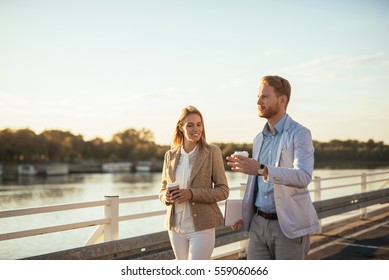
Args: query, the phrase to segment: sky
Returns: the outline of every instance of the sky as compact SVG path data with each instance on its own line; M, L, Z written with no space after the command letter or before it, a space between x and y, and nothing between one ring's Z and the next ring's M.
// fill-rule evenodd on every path
M130 128L151 130L157 144L169 144L181 109L192 104L202 112L208 142L250 143L265 124L265 120L258 117L256 104L260 77L266 75L279 75L289 80L292 87L292 96L287 110L291 117L310 129L314 140L325 142L333 139L366 141L371 139L389 144L389 1L382 0L272 1L227 0L165 1L143 0L72 1L0 0L0 130L29 128L37 133L51 129L58 129L82 135L86 141L98 137L108 141L114 134Z

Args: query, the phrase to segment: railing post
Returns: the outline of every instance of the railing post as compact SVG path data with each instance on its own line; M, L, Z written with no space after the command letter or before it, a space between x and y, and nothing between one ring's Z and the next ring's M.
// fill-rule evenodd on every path
M361 193L365 193L367 189L367 177L366 173L362 173L361 176ZM367 217L367 208L365 207L360 209L360 216L363 220L364 219Z
M314 201L320 201L321 199L321 177L319 176L315 176L314 179ZM318 233L321 233L322 231L322 221L323 220L319 219L319 224L320 228Z
M319 176L315 176L314 179L314 201L320 201L321 199L321 177Z
M243 252L238 253L239 258L247 258L247 252L248 240L243 240L239 242L240 249L241 248L245 249L244 250ZM239 193L239 197L242 199L244 198L245 190L246 189L241 189ZM241 183L241 186L245 186L246 188L246 183Z
M119 218L119 196L105 196L105 200L110 200L110 204L104 208L105 219L106 218L110 219L110 223L106 225L104 231L104 242L106 242L119 239L118 238Z
M239 194L239 196L242 200L244 198L245 190L245 188L243 189L244 188L240 189ZM240 185L242 188L242 186L246 187L246 183L241 183Z

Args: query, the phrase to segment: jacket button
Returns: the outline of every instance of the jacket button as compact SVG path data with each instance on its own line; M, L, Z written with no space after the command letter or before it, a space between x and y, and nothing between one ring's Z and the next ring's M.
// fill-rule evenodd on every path
M195 205L195 202L192 202L192 205Z
M197 217L197 214L192 215L195 217Z

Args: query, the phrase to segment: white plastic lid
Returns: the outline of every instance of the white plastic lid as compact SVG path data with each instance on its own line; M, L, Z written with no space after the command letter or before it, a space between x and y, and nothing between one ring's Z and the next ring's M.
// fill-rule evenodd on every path
M171 188L179 186L180 185L176 182L171 183L167 184L167 188Z

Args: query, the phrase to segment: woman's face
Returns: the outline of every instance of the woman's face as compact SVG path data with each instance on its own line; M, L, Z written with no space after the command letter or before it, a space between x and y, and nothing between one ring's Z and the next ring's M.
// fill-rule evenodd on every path
M201 118L198 114L192 113L185 118L182 125L180 129L183 133L184 137L184 141L194 142L197 143L201 138L203 130L203 124L201 120Z

